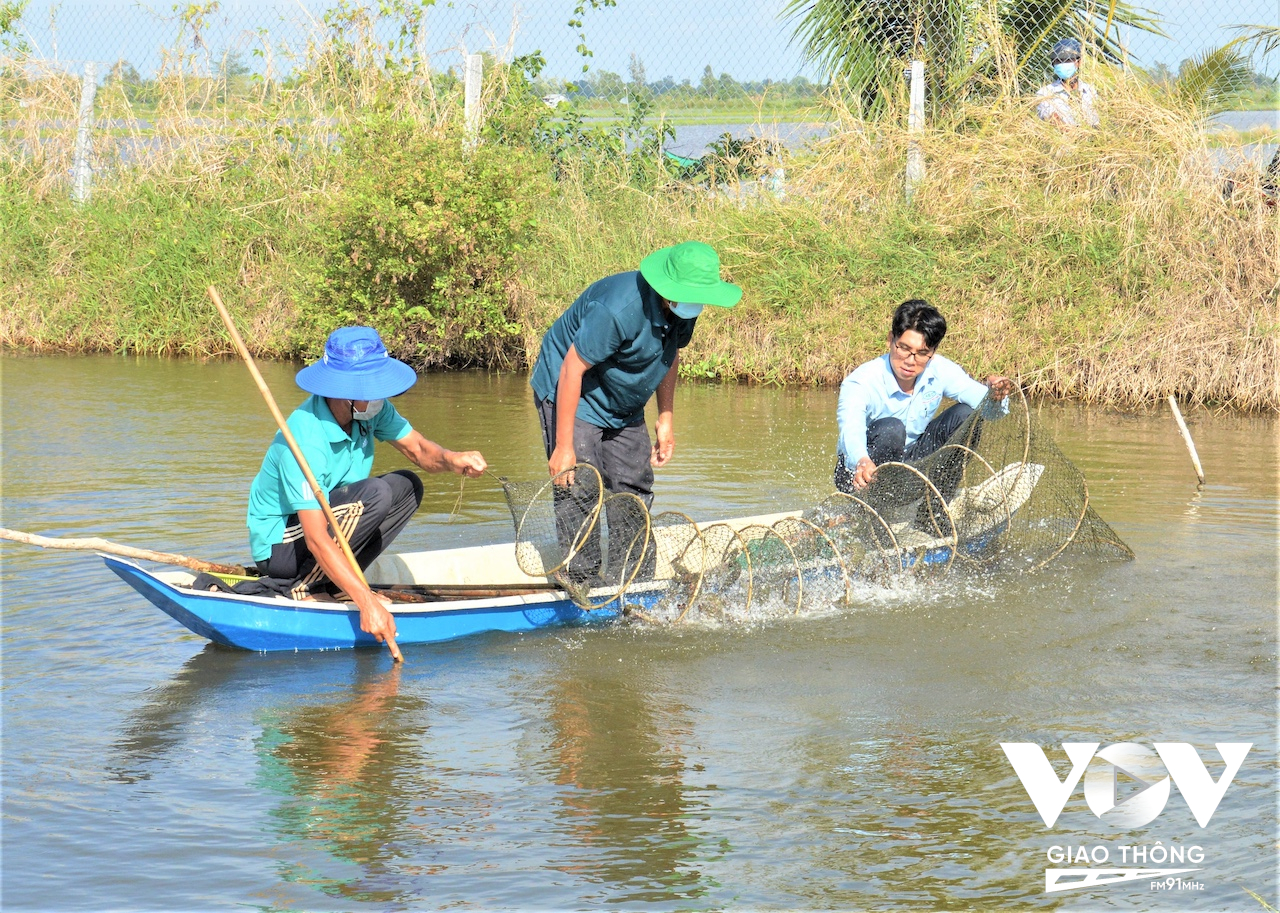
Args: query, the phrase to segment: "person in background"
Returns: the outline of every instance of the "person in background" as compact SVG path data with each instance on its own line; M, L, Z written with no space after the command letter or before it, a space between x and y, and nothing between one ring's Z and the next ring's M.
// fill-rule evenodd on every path
M1082 55L1081 43L1075 38L1064 38L1056 42L1051 49L1050 59L1055 79L1038 90L1036 111L1039 118L1064 127L1097 127L1100 122L1096 109L1097 92L1093 85L1080 79L1079 72Z
M888 461L916 461L940 449L981 403L989 418L999 418L1004 410L997 404L1013 391L1013 382L1000 375L989 376L983 384L973 379L959 365L936 353L948 329L944 316L924 299L910 299L898 306L892 317L887 353L857 367L842 383L837 410L839 437L834 482L837 489L848 494L864 490L876 479L877 466ZM937 485L944 499L950 499L958 483L960 466L940 469ZM952 407L935 416L944 396L957 401Z
M296 383L311 395L289 417L288 426L319 485L323 488L360 568L368 567L404 528L421 503L424 485L414 472L400 469L371 479L375 440L387 441L416 466L430 473L448 471L477 478L488 468L479 451L452 452L427 439L396 411L389 398L405 392L418 378L411 366L390 357L376 330L369 327L343 327L327 338L323 359L297 372ZM278 430L250 487L247 519L252 557L262 577L251 583L256 590L276 592L301 600L343 591L359 609L361 630L381 641L397 633L385 600L375 595L356 575L331 533L324 513L282 433Z

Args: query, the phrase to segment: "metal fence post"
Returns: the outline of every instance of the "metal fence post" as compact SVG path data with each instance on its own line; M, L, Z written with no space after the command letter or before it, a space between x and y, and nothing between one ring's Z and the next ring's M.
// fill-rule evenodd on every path
M480 117L483 57L479 54L467 54L465 62L465 83L464 110L466 134L468 143L474 144L477 139L480 126Z
M910 103L908 126L908 134L918 134L924 128L924 61L914 59L911 64ZM909 138L907 151L906 174L906 192L908 200L913 197L916 187L923 178L925 171L924 157L918 139Z
M78 126L73 164L73 183L72 194L74 201L80 204L87 203L91 193L92 170L90 162L92 147L92 131L94 120L94 103L96 92L96 64L92 61L85 63L78 120Z

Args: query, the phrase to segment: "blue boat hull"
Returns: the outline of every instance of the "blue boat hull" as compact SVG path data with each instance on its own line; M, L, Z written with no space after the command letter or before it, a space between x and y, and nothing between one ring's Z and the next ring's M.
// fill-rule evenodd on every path
M359 613L344 604L314 603L190 590L171 585L129 561L101 555L108 567L150 602L196 634L223 645L257 651L316 650L379 646L374 638L359 629ZM560 590L532 597L511 597L408 605L398 604L393 607L400 645L441 642L490 631L523 632L558 626L607 622L619 617L616 604L589 611L577 606Z
M192 590L171 584L127 560L101 555L108 567L145 598L194 633L222 645L256 651L286 651L340 649L378 645L375 639L359 629L359 613L344 603L301 602L284 599ZM624 598L591 610L582 609L560 589L534 595L430 603L396 604L392 606L400 645L442 642L487 632L523 632L558 626L605 623L616 620L622 612L621 603L643 610L651 609L662 597L662 589L631 589ZM943 565L953 559L952 547L900 553L901 567ZM964 554L978 555L993 543L1003 525L961 545ZM822 573L838 573L832 567Z

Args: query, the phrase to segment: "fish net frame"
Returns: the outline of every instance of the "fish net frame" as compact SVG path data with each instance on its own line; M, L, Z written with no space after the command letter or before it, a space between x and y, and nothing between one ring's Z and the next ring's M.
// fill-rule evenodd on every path
M606 492L598 469L584 463L539 484L502 482L516 528L516 559L523 573L556 581L577 605L591 611L613 606L647 620L680 625L708 603L745 616L758 604L793 616L814 608L852 604L858 583L891 586L910 577L932 579L955 573L990 573L1005 567L1022 572L1043 570L1074 547L1104 558L1133 558L1133 553L1094 511L1086 481L1041 427L1021 388L1002 403L983 402L947 442L922 460L882 462L870 486L855 492L834 491L812 508L779 515L702 523L679 511L652 514L636 494Z

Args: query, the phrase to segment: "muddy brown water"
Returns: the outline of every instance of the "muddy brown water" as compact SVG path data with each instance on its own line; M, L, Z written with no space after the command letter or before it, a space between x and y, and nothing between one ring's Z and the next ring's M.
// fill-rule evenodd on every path
M151 607L91 556L2 543L3 819L0 882L5 910L414 910L450 907L530 910L917 909L1258 910L1276 903L1277 418L1193 411L1188 416L1209 480L1200 491L1168 411L1135 414L1046 404L1039 415L1089 481L1092 502L1136 553L1136 561L864 592L857 605L834 614L723 626L575 628L407 648L402 669L380 651L261 655L212 647ZM53 535L93 536L220 560L245 560L244 497L274 427L242 365L117 357L29 357L1 357L4 526ZM836 391L682 386L677 393L677 457L659 476L657 506L708 519L806 506L829 492ZM1140 828L1116 824L1118 809L1096 816L1077 783L1052 828L1046 827L999 745L1038 743L1061 779L1070 768L1061 743L1191 743L1215 780L1223 773L1215 743L1254 743L1205 827L1198 826L1177 782L1158 817ZM465 373L425 376L397 405L424 433L448 446L481 448L499 473L529 479L545 471L526 379ZM492 482L468 482L455 520L458 477L427 476L427 501L396 547L405 550L511 540L511 517ZM1046 893L1046 868L1158 869L1157 848L1195 856L1194 872ZM299 400L291 365L264 366L286 410ZM1126 803L1145 783L1117 773L1114 801ZM385 447L377 469L396 468L399 455Z

